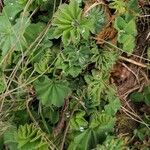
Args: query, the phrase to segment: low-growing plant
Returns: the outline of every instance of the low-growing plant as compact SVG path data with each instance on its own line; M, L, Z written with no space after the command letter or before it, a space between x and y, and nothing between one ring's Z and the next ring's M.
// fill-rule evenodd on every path
M117 92L118 88L116 87L111 74L123 51L126 56L131 55L136 45L137 27L136 27L139 8L138 4L136 0L121 1L117 0L103 1L87 0L89 1L79 0L71 0L65 1L51 0L3 0L4 4L0 13L0 104L0 149L17 150L44 150L53 149L84 150L102 150L106 149L117 150L122 150L131 147L124 139L117 135L117 129L118 111L123 108ZM149 126L149 115L145 112L142 116L146 123L133 131L134 137L141 141L145 139L149 134L148 130ZM137 102L144 103L147 107L149 104L149 86L144 88L142 92L131 93L131 100L135 105ZM98 34L105 34L109 36L105 27L109 27L115 31L114 37L115 43L108 43L107 38L101 39L103 42L99 44L95 40ZM149 55L149 49L147 53Z

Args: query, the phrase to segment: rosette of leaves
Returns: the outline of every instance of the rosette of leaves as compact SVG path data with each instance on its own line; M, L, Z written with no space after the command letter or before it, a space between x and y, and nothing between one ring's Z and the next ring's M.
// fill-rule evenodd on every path
M84 150L91 149L95 148L100 142L102 145L103 141L105 144L105 139L107 142L107 136L109 136L114 130L114 129L116 118L114 117L117 111L120 107L119 99L117 100L115 100L115 105L114 105L112 100L113 100L115 93L114 90L112 90L110 95L108 99L108 96L107 98L109 102L109 104L105 106L111 107L109 108L104 108L104 110L102 111L98 111L96 110L89 115L89 121L87 125L85 118L83 117L85 114L84 112L76 114L71 119L70 126L71 130L73 127L78 128L80 127L80 130L76 130L76 134L74 135L72 140L68 148L70 150L74 149L75 150ZM118 143L113 141L112 140L112 144L114 142L116 148L122 144L118 139ZM112 98L110 98L111 97L112 95ZM111 100L112 102L110 102ZM109 90L110 92L110 89ZM118 144L120 145L117 145Z
M55 38L57 38L62 37L62 41L64 45L67 45L71 43L71 42L75 44L79 43L81 37L85 39L88 39L90 34L90 32L94 32L94 25L92 21L92 20L89 19L82 15L82 11L79 7L78 3L74 0L71 0L71 1L68 6L68 4L64 4L60 6L55 14L53 19L52 24L55 28L54 33L53 33Z

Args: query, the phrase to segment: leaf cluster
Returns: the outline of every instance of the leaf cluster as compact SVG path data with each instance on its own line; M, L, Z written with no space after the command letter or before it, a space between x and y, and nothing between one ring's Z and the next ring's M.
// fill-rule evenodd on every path
M137 34L136 23L136 17L138 9L135 0L123 1L113 0L109 1L109 5L101 3L93 3L93 1L75 0L65 1L51 0L36 0L32 1L22 0L4 0L4 6L0 16L0 100L0 133L0 148L14 150L44 150L53 149L86 150L111 149L113 150L124 149L126 144L124 140L115 135L115 131L117 118L117 114L121 107L121 103L118 97L116 87L110 81L110 74L113 67L121 53L116 46L123 50L124 53L131 54L135 46L135 38ZM95 38L105 27L111 25L118 31L117 39L118 43L115 45L110 44L106 41L101 46L96 43ZM144 102L149 105L149 87L145 87L143 93L136 93L132 95L133 101ZM111 21L106 12L115 8L115 22ZM134 135L140 139L142 139L144 132L147 136L145 129L139 129ZM84 9L85 5L89 9Z

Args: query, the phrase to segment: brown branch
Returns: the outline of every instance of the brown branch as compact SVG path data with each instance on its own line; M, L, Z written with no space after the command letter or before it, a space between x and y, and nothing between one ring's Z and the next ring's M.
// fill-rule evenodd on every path
M63 107L61 112L60 113L60 119L57 125L54 129L53 131L54 137L55 137L61 133L65 125L65 114L68 108L69 104L69 99L68 97L65 101L65 103Z
M144 64L131 59L121 56L119 56L119 59L133 64L143 68L148 68L148 66Z
M64 134L63 139L61 145L60 150L63 150L66 137L68 130L69 130L70 120L69 121L64 132ZM78 99L77 103L72 111L71 116L70 114L70 118L72 118L74 113L76 110L79 104L80 104L81 99L82 98Z

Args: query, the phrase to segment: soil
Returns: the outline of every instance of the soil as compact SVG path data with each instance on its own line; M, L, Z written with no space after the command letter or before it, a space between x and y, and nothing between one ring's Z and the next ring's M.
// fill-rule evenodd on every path
M134 130L138 127L139 123L138 122L142 121L142 117L143 113L150 114L150 107L149 107L142 103L138 104L132 103L129 96L132 92L137 91L142 91L144 86L148 84L148 78L149 78L148 74L149 70L144 67L139 66L133 63L132 62L137 62L143 64L147 63L147 61L143 58L147 58L147 50L150 45L150 36L148 35L150 32L150 17L146 18L139 18L139 20L137 26L138 30L138 34L136 42L137 43L135 49L133 53L130 57L126 56L124 56L128 59L132 60L130 63L126 61L120 60L114 67L113 74L111 75L115 84L117 87L118 95L121 101L122 105L122 109L118 113L117 118L116 131L117 135L120 135L131 136L130 139L133 135ZM145 15L150 12L150 7L148 10L148 5L150 6L150 1L149 4L145 3L145 6L143 2L143 14ZM134 141L130 142L135 145L137 144L137 141L132 140Z

